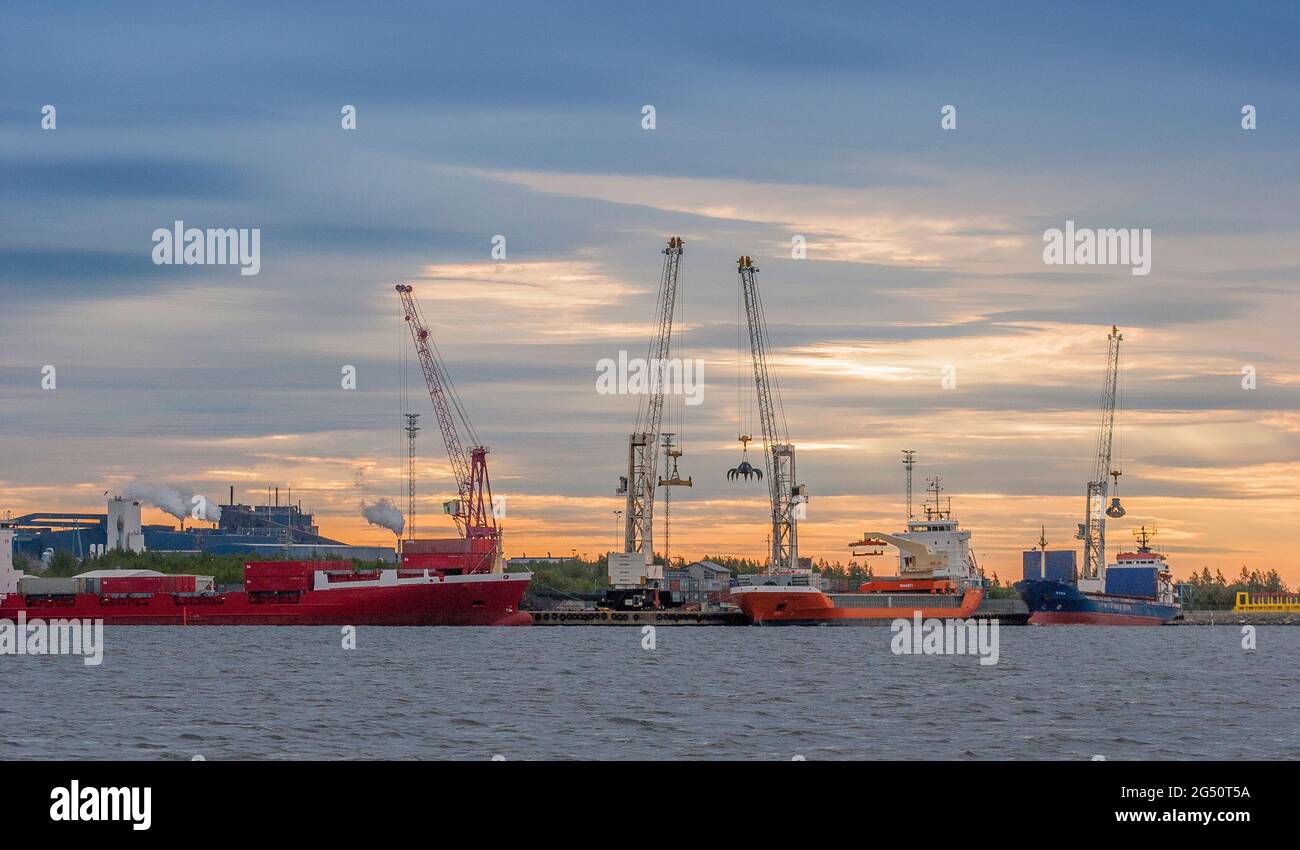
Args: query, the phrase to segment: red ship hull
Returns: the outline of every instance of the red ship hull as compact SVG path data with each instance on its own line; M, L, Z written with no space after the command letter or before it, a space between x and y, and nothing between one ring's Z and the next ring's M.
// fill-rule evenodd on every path
M1159 626L1164 624L1167 620L1157 617L1088 612L1066 611L1039 611L1033 613L1028 620L1029 625L1106 625L1129 626Z
M847 624L908 618L918 613L923 619L966 619L972 617L984 597L983 590L971 589L964 592L957 604L941 605L927 605L922 602L906 607L890 607L887 595L881 595L880 605L837 606L833 596L810 587L757 586L732 589L731 598L753 624Z
M410 581L358 581L297 592L236 592L197 594L162 593L119 595L83 593L68 597L25 597L14 593L0 598L0 619L14 620L23 611L27 620L80 619L102 620L105 625L208 625L217 626L274 625L338 626L349 625L400 626L476 626L531 625L532 616L518 609L531 573L466 575Z

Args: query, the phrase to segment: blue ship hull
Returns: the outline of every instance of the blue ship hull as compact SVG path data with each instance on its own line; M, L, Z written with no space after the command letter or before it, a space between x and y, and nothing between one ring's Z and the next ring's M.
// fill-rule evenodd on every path
M1080 592L1074 584L1051 580L1031 579L1018 582L1013 585L1030 610L1029 624L1052 625L1084 624L1091 625L1163 625L1181 616L1181 606L1145 598Z

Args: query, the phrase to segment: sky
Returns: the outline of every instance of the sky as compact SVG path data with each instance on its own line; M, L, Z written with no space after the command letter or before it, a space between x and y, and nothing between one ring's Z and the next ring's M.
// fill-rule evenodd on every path
M1113 551L1138 525L1152 526L1175 571L1273 569L1300 585L1300 369L1297 336L1300 236L1300 12L1294 4L1092 4L1050 10L1029 3L787 4L386 4L360 12L343 4L115 4L111 7L13 2L0 16L0 510L103 511L103 493L149 481L257 503L270 485L293 490L329 534L352 543L392 543L392 534L362 520L359 504L405 493L399 411L403 338L394 283L411 283L489 457L509 555L603 553L616 545L617 486L639 399L596 392L597 362L647 350L665 239L685 238L675 354L705 362L702 404L668 403L694 487L673 491L671 554L763 556L768 525L764 485L726 480L753 400L746 351L737 351L737 256L755 257L787 423L810 499L800 531L801 554L842 562L863 530L899 531L905 516L901 449L917 451L917 491L938 474L985 570L1012 579L1043 527L1051 548L1072 548L1094 459L1108 329L1124 332L1116 454L1127 517L1107 527ZM259 274L228 265L154 265L152 233L174 223L261 230ZM1043 233L1069 220L1082 227L1151 229L1152 267L1045 265ZM419 532L449 533L440 505L456 487L433 428L419 437ZM408 372L416 412L433 411ZM356 390L340 386L346 365L356 367ZM42 388L44 366L56 366L56 389ZM1255 107L1256 129L1243 129L1243 105ZM355 107L356 129L342 128L343 106ZM43 106L55 106L56 127L42 128ZM955 107L955 129L940 126L944 106ZM506 257L491 256L494 236L505 236Z

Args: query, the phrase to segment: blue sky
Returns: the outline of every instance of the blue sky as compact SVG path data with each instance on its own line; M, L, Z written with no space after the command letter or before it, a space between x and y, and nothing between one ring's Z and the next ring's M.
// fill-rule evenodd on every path
M514 498L507 545L602 551L635 400L594 394L595 362L646 344L663 239L686 237L684 354L706 359L709 395L682 425L697 486L679 512L688 552L762 550L762 493L729 486L721 473L735 462L735 256L757 257L793 433L813 500L804 539L816 555L841 559L852 529L898 523L898 449L915 448L928 475L940 472L992 562L1010 564L1042 523L1066 546L1087 470L1107 326L1127 329L1123 457L1134 519L1158 522L1172 554L1187 561L1300 568L1269 528L1296 506L1300 443L1295 336L1300 119L1300 12L1294 4L1094 4L1056 8L1035 4L653 4L389 4L363 13L343 4L7 4L0 30L0 428L0 507L93 507L102 491L135 479L172 481L212 493L290 484L349 540L383 540L356 516L359 499L397 494L395 281L412 281L493 456L497 486ZM1043 266L1040 234L1068 219L1093 227L1151 227L1156 245L1153 273ZM242 278L233 267L153 266L149 234L179 218L196 227L261 227L262 272ZM431 507L449 484L439 448L429 441L423 487ZM488 254L494 233L508 237L508 261L494 265ZM338 389L340 365L359 367L359 390ZM59 390L39 389L41 365L59 366ZM1241 365L1258 368L1259 389L1240 389ZM939 390L941 366L956 366L958 389ZM957 106L957 130L938 128L943 105ZM1241 105L1257 107L1258 130L1240 128ZM791 235L808 239L808 259L790 259ZM57 106L57 130L40 129L42 105ZM340 129L342 105L357 106L357 130ZM657 128L641 129L642 105L656 106Z

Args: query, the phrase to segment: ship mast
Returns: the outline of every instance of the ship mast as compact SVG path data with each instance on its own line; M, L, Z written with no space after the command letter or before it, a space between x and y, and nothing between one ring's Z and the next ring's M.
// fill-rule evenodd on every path
M914 450L903 450L903 462L906 472L906 520L910 523L913 518L912 504L913 494L913 471L915 464L914 456L917 452Z

